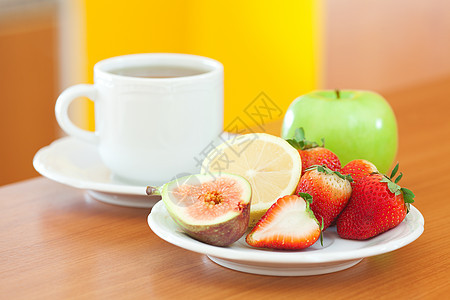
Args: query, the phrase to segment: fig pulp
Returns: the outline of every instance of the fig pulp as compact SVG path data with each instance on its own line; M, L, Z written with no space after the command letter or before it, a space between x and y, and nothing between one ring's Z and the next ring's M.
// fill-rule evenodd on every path
M248 226L250 215L251 187L248 181L242 177L237 175L225 173L212 173L210 174L200 174L183 177L170 182L164 185L161 192L162 199L170 215L186 234L199 241L216 246L227 246L233 243L243 236Z

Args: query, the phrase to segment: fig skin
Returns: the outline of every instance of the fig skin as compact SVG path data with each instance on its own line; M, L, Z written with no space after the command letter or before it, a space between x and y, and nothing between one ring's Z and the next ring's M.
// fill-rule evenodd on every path
M233 218L221 223L206 225L194 225L186 224L176 216L171 215L177 224L181 226L186 234L195 239L208 244L221 247L228 246L240 239L245 233L248 227L250 216L250 203L244 204L240 203L238 208L242 210L242 212Z
M240 239L246 232L248 228L250 219L250 208L252 191L250 183L246 179L241 176L222 172L219 174L212 173L208 175L204 174L191 175L175 180L164 185L161 193L162 199L170 216L181 228L187 235L197 240L211 245L224 247L230 245ZM186 214L183 206L179 206L171 199L170 192L172 188L183 184L194 185L202 184L210 181L219 179L221 178L227 178L238 183L242 191L240 198L232 204L227 212L228 218L223 217L205 222L196 222ZM197 198L198 201L206 201L210 207L209 209L214 210L214 205L220 205L221 201L226 201L226 199L220 199L220 193L213 190L201 195L207 197ZM216 199L217 195L219 195L219 199Z

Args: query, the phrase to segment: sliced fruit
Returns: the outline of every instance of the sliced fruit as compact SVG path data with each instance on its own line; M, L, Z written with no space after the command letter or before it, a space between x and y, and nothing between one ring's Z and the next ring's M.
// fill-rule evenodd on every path
M193 175L177 179L164 185L161 192L162 199L171 217L181 226L185 233L197 240L216 246L226 246L231 244L243 236L248 227L251 196L251 187L247 180L240 176L226 173L219 174L207 174Z
M219 172L226 172L240 175L248 180L251 184L253 193L252 197L250 215L250 227L254 226L257 222L277 199L283 196L293 194L301 174L301 159L298 151L291 146L286 141L279 137L263 133L254 133L239 136L234 139L224 143L209 153L203 162L202 167L202 173Z
M309 202L303 198L295 195L289 195L281 198L274 204L270 208L247 236L246 241L250 246L275 249L285 249L295 250L307 248L315 243L319 238L321 234L321 228L309 206ZM310 200L310 196L306 194L305 197Z

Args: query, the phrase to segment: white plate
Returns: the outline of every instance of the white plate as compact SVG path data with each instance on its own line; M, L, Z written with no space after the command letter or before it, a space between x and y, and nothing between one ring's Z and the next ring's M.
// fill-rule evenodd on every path
M150 197L146 195L146 186L135 185L120 181L114 178L109 170L102 162L95 146L84 142L72 137L64 137L41 149L37 152L33 160L33 166L41 175L58 182L81 189L85 189L89 195L98 200L109 203L123 206L148 208L153 206L156 202L160 200L159 196Z
M355 241L342 239L337 235L335 227L331 227L324 232L324 247L317 243L309 248L299 251L284 251L268 250L253 248L247 245L244 237L228 247L219 247L206 244L193 239L186 235L172 219L168 213L163 202L159 201L154 206L148 217L149 226L155 234L168 242L185 249L207 255L211 260L220 265L238 271L263 275L288 276L301 276L323 274L343 270L353 266L364 258L389 252L400 248L416 240L422 233L424 229L424 219L420 212L412 206L410 211L405 220L398 226L374 238L364 241Z

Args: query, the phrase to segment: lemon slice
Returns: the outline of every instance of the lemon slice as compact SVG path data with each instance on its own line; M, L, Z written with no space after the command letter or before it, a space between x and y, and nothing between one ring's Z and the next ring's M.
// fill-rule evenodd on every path
M263 133L252 133L238 136L231 140L225 142L214 149L208 154L202 163L202 173L223 172L236 174L241 176L248 180L252 188L252 196L250 212L250 222L249 226L254 226L257 222L277 199L284 196L293 194L299 181L301 174L301 159L298 151L282 138Z

